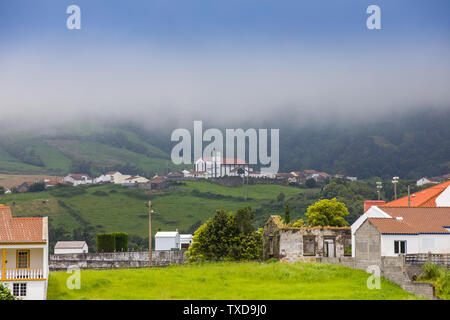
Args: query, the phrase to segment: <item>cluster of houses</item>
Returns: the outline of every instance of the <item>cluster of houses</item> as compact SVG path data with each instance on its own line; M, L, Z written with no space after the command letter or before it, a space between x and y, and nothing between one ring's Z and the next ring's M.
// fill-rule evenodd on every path
M450 180L388 203L382 201L365 201L363 214L349 227L296 227L284 225L278 216L271 216L263 228L263 254L265 259L272 258L289 261L315 261L319 258L328 257L333 258L352 257L367 265L377 265L383 257L413 254L421 254L450 255ZM46 299L49 270L48 229L48 217L13 217L9 206L0 206L0 255L1 259L0 282L7 286L15 296L28 300ZM185 235L174 232L157 232L155 239L155 250L179 250L188 248L193 239L192 235ZM55 254L80 253L88 253L88 245L83 241L57 242L55 249ZM114 175L110 174L112 180Z

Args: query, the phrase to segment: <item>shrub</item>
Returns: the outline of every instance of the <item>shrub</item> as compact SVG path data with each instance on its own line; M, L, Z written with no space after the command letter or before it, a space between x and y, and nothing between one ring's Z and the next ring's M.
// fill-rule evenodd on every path
M86 193L86 189L81 187L66 187L68 186L61 187L57 186L50 191L51 194L56 197L73 197L79 195L85 194Z
M1 283L0 284L0 300L16 300L15 296L14 296L8 288Z
M92 193L92 194L96 196L107 196L109 195L105 192L100 190L98 190Z
M439 270L437 265L435 264L427 263L422 266L423 273L421 274L420 279L427 280L436 279L439 275Z
M97 234L97 251L100 252L114 252L115 248L115 243L114 234L110 233L104 233L102 234Z
M123 232L117 232L113 234L114 236L115 247L115 251L128 251L128 234Z
M36 182L38 183L33 183L33 184L29 186L27 191L30 192L38 192L45 191L45 183L41 182Z
M435 283L436 293L436 294L442 298L444 296L449 296L450 294L450 270L448 270L444 267L442 267L439 271L439 275Z

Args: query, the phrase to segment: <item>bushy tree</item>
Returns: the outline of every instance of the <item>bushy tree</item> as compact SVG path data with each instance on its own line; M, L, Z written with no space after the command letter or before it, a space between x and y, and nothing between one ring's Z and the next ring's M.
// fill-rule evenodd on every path
M254 214L252 208L248 207L239 209L238 220L234 214L223 209L217 210L213 216L195 232L192 245L188 248L187 257L190 262L200 261L241 260L247 260L260 259L262 255L262 234L261 230L253 231Z
M34 183L28 187L28 192L38 192L45 191L45 183L43 182L36 182L38 183Z
M347 207L342 203L337 201L335 197L330 200L328 199L323 199L318 201L312 205L308 207L306 214L308 218L307 221L308 225L315 226L347 226L348 222L343 218L349 214Z
M1 283L0 284L0 300L16 300L15 296L14 296L8 288Z
M288 224L290 223L290 211L289 206L290 205L286 204L285 211L285 223Z

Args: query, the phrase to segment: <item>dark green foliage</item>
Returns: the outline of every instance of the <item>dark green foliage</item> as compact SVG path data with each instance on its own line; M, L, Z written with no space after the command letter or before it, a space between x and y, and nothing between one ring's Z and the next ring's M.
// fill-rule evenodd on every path
M105 233L101 234L97 234L97 252L114 252L115 250L115 241L114 234L112 233Z
M285 211L285 224L289 224L290 222L290 213L289 204L286 204Z
M5 188L2 186L0 186L0 195L4 194L5 192Z
M14 296L8 288L1 283L0 284L0 300L16 300L15 296Z
M38 183L34 183L28 187L28 192L38 192L43 191L47 188L45 188L45 183L41 182L36 182Z
M72 159L70 170L71 173L80 174L87 174L91 176L93 175L93 165L91 161L89 161L78 159Z
M115 247L115 251L128 251L128 234L123 232L116 232L115 234L114 232Z
M58 197L64 197L62 198L72 197L84 194L86 193L86 191L85 187L81 186L74 187L62 184L61 184L52 188L50 192L53 196Z
M194 235L194 240L187 253L188 261L208 261L229 260L233 261L242 260L249 260L260 259L262 255L262 231L243 233L239 230L235 217L232 212L226 212L224 209L216 211L213 217L211 218L196 231Z
M277 201L282 204L284 202L285 198L285 194L282 192L281 191L277 197Z
M107 233L97 234L97 252L115 252L128 251L128 234L123 232L117 232L113 233Z
M211 199L226 200L240 201L244 201L245 200L240 197L235 197L228 195L223 195L215 193L209 192L202 192L197 189L193 189L191 192L192 195L196 197ZM248 198L248 200L253 200L250 198Z
M187 231L188 234L194 234L195 232L202 224L200 220L196 221L195 223L191 225Z
M313 188L317 187L317 183L315 179L311 178L307 179L305 182L305 186L309 188Z
M238 228L239 232L246 234L253 232L255 229L254 225L255 221L255 212L250 206L242 208L239 208L236 213L235 218L236 227Z

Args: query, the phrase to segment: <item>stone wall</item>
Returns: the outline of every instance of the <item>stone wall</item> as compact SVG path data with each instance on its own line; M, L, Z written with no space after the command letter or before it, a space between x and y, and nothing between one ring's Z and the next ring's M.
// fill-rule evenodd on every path
M69 254L57 254L50 255L49 267L51 271L66 270L70 266L77 266L82 269L100 269L123 268L133 268L148 267L148 252L117 252L113 253L91 253ZM160 250L162 251L153 251L152 258L153 266L166 266L172 264L182 264L186 262L185 251L181 250L167 251Z
M364 270L370 265L381 265L381 236L378 230L367 220L366 220L355 233L355 255L357 258L356 263L356 267Z

